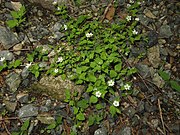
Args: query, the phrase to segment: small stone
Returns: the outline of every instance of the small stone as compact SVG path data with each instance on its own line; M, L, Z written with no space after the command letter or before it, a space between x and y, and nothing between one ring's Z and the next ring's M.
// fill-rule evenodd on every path
M22 49L23 45L20 43L21 44L17 44L12 48L14 49L12 50L19 51Z
M153 119L152 118L151 123L154 128L157 128L159 124L159 120L157 119Z
M20 103L28 103L29 95L26 93L19 93L19 95L18 93L16 97L17 99Z
M16 44L19 43L18 37L8 29L2 26L0 26L0 42L3 46L5 49L9 49L10 48Z
M20 108L19 110L18 117L22 118L26 118L34 116L37 116L38 114L38 108L36 107L32 104L27 104L29 105L26 105Z
M148 49L148 54L147 52L149 62L151 63L154 68L158 68L159 65L161 61L160 56L159 46L154 46Z
M11 92L15 92L18 88L21 82L20 74L19 76L18 74L13 72L14 73L10 73L9 76L8 74L5 81L7 85L8 85Z
M5 105L8 111L14 112L16 108L17 104L17 102L13 102L5 100L3 102Z
M126 114L131 118L135 115L136 111L133 107L128 107L128 108L124 110L125 115Z
M155 19L156 17L150 10L146 8L144 11L144 14L148 17L152 19Z
M94 135L107 135L107 130L104 128L101 128L97 129L94 133Z
M5 60L11 61L14 57L13 53L12 53L9 51L3 50L5 51L0 51L0 55L1 59L3 57L5 57Z
M158 34L154 31L150 31L148 35L148 40L149 38L148 44L149 46L153 46L157 44L158 42Z
M119 133L115 134L118 135L131 135L131 128L129 127L124 127L120 129Z
M154 75L153 79L152 79L154 84L159 88L162 88L165 84L165 82L157 73L155 74Z
M41 123L46 124L51 124L55 122L55 121L54 117L52 117L48 114L41 114L37 116L37 118Z
M150 67L149 67L146 65L144 65L140 63L139 62L136 66L136 67L138 70L141 76L143 76L143 78L147 78L151 76L150 71Z
M173 34L169 25L166 24L161 26L159 32L160 30L159 35L162 39L163 38L168 38L172 36Z

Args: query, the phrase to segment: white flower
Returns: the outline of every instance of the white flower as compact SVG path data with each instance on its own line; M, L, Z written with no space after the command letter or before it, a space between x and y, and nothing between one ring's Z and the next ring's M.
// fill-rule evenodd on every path
M136 21L139 21L139 18L135 18Z
M130 90L130 86L131 87L129 84L125 84L127 85L124 85L125 90Z
M126 19L128 21L132 20L131 19L131 16L127 16Z
M89 38L93 36L93 34L91 33L86 33L86 37Z
M1 57L0 60L2 63L5 59L5 57Z
M130 0L129 3L134 3L134 1L132 0Z
M142 4L140 3L142 2L137 2L138 5Z
M62 57L58 57L58 60L56 62L58 63L63 61L63 58Z
M117 107L119 106L119 101L116 101L116 99L113 103L114 106Z
M112 80L110 80L106 83L108 83L108 86L114 86L114 83L116 83Z
M131 5L132 4L127 4L128 9Z
M55 5L57 4L57 0L54 0L52 4Z
M32 62L26 64L26 68L29 68L31 66Z
M67 26L68 25L64 24L64 29L67 30Z
M101 94L103 94L99 91L98 91L95 93L96 97L101 97Z
M58 69L55 69L54 72L57 73L58 73Z
M60 10L62 9L59 7L57 7L58 12Z
M135 29L131 32L135 35L138 34L138 30L137 32Z

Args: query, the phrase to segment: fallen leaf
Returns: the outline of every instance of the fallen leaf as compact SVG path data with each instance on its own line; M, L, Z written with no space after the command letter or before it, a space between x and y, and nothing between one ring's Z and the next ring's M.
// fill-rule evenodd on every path
M115 13L115 9L113 5L111 5L108 10L105 17L107 19L110 21L113 19Z

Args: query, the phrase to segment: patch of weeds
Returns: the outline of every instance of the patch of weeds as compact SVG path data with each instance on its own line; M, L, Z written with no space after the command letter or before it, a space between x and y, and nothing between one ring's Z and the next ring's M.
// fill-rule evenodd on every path
M22 60L19 59L11 61L7 61L5 57L2 57L0 60L0 71L8 69L13 69L18 67L22 64Z
M167 84L171 86L171 88L179 92L180 92L180 84L179 86L178 81L171 79L171 78L170 74L165 71L161 70L158 71L158 72L160 76L161 76L164 81L166 81Z
M26 18L24 17L26 13L26 11L25 6L23 6L17 11L11 11L10 13L13 19L11 20L9 20L6 22L9 27L11 28L18 27L24 22L25 22Z
M50 134L52 130L55 130L59 128L58 126L62 124L62 116L61 118L60 116L56 118L56 121L50 124L39 132L42 134Z
M30 124L30 120L29 119L25 121L22 125L19 132L13 132L12 135L28 135L29 134L28 131Z

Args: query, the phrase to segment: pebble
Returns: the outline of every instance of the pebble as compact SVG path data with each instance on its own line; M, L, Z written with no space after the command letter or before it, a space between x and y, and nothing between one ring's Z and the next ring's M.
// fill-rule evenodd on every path
M21 79L19 74L13 72L11 73L6 76L6 80L5 81L9 88L11 92L15 92L18 88L21 82Z
M107 130L104 128L101 128L97 129L94 133L94 135L107 135Z
M159 32L159 36L162 38L170 38L173 34L169 25L165 24L164 26L163 24L160 28Z
M0 26L0 42L6 50L7 49L8 49L12 47L18 43L19 43L18 37L8 29L2 26Z
M33 116L37 116L38 114L38 107L36 107L32 104L27 104L29 105L26 105L20 108L19 110L18 117L23 119L24 118L32 117Z
M17 102L13 102L6 100L3 101L3 102L5 105L7 110L11 112L14 112L16 108L17 104Z

